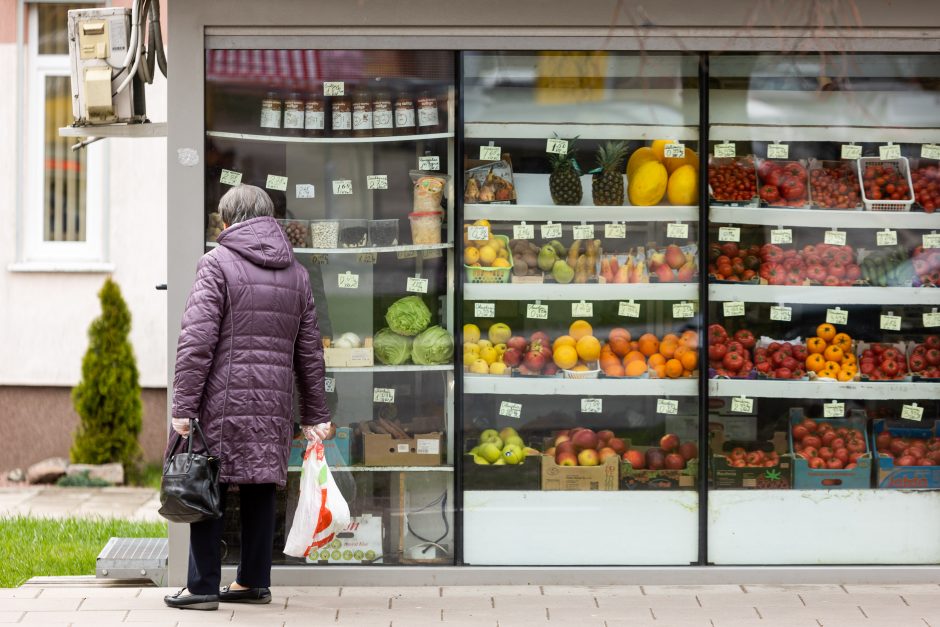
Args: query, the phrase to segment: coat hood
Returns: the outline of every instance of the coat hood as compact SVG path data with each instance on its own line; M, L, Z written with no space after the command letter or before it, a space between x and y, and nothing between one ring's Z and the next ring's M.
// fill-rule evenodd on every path
M256 265L265 268L284 268L289 266L294 258L292 249L282 229L273 217L258 217L233 225L226 229L218 236L217 241L220 245L232 250Z

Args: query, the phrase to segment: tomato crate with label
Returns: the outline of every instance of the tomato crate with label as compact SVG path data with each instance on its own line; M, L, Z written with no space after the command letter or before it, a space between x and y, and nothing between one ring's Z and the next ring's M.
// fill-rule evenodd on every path
M713 488L722 489L788 489L792 487L792 475L793 467L792 458L788 453L788 441L787 434L783 432L775 432L772 440L756 441L726 440L722 431L717 431L711 442L712 453L711 478Z
M940 489L940 439L937 422L930 426L913 427L895 421L875 420L872 425L871 444L876 453L876 464L875 487L880 488L903 489Z
M650 446L634 445L627 440L628 451L621 464L621 490L657 490L690 489L695 488L699 467L699 454L697 445L693 442L681 443L676 434L667 434L662 437L658 446Z
M852 412L848 418L810 418L805 416L802 408L790 408L790 452L793 456L793 488L798 489L863 489L871 487L872 455L866 442L866 418L864 412Z

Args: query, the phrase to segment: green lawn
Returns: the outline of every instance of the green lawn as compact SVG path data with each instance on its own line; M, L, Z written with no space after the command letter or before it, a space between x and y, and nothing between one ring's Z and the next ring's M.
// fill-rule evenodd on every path
M18 516L0 519L0 587L17 587L33 576L91 575L95 573L95 559L110 537L166 537L167 527L166 522L137 522L118 519L93 520L76 518L59 520Z

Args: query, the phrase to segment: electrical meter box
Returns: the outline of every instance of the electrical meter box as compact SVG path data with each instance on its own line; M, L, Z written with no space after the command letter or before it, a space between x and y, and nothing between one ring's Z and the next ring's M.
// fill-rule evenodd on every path
M71 77L73 116L77 126L118 123L140 123L146 120L145 101L143 83L138 76L134 77L122 91L115 93L129 72L136 69L133 64L133 55L128 55L131 35L131 12L129 8L108 8L80 9L68 11L68 31ZM125 61L131 59L124 68Z

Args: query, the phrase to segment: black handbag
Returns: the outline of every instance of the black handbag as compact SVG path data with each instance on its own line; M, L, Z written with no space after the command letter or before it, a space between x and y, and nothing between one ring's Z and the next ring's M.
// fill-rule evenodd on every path
M172 522L181 523L191 523L211 519L219 519L222 515L218 479L220 468L220 459L211 455L204 435L198 420L191 420L188 448L185 452L176 453L177 446L183 438L178 434L164 467L160 493L161 506L159 510L160 515ZM193 441L198 433L207 454L193 453Z

